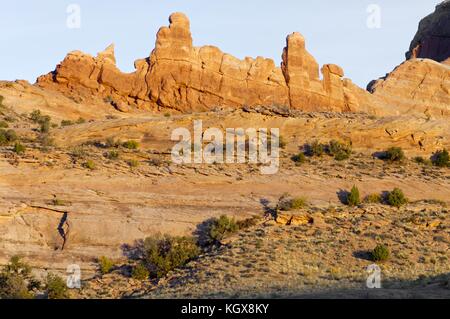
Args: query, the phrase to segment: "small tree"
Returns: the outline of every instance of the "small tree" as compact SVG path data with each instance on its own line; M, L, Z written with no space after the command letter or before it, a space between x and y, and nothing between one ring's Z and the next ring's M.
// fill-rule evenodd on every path
M399 208L404 205L407 204L408 201L404 194L402 190L398 188L395 188L393 191L388 194L387 199L388 204L395 207Z
M140 263L139 262L132 270L132 274L131 274L133 279L141 281L147 280L149 278L150 274L147 268L144 264Z
M400 162L404 160L405 159L405 155L403 151L400 147L392 147L385 152L384 158L392 162Z
M104 256L103 256L98 259L100 270L103 275L108 274L113 270L114 266L114 262L108 258Z
M220 243L224 239L229 236L235 233L240 229L234 218L230 218L224 215L223 215L218 219L214 219L211 224L209 231L209 239L211 243Z
M69 299L68 288L66 283L62 278L55 274L48 274L45 283L45 289L47 294L47 298L50 299Z
M444 150L436 152L433 157L432 159L433 165L437 166L438 167L449 167L450 165L450 157L449 153L445 148Z
M137 141L129 140L131 141L127 141L122 144L123 147L131 150L135 150L139 148L139 143Z
M4 268L0 275L0 299L29 299L34 297L33 289L39 288L40 284L31 274L31 267L27 264L21 261L21 257L15 256L10 259L10 261Z
M160 236L148 238L144 241L144 259L146 268L150 269L152 274L158 278L164 277L168 272L185 265L190 261L198 256L200 252L195 240L193 238L183 237L172 237L167 235L160 237Z
M17 154L21 155L21 154L25 153L26 147L20 143L18 142L16 142L14 146L13 151Z
M388 247L384 245L378 245L371 253L372 260L376 262L382 262L387 261L390 257L390 252Z
M359 190L355 184L351 190L347 197L347 204L350 206L358 206L361 202L360 198L360 194Z

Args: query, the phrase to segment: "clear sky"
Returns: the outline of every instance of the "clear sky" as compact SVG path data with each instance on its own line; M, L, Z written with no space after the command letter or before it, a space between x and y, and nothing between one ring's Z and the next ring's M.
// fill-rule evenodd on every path
M364 88L370 80L383 76L402 61L421 19L433 11L439 0L226 0L94 0L19 0L9 1L3 0L0 12L0 80L26 79L33 83L37 76L53 70L69 51L80 50L94 55L111 43L115 42L117 62L122 71L130 72L134 70L133 66L134 60L148 56L154 46L156 31L162 26L167 24L170 13L178 11L186 13L190 17L195 45L216 45L224 51L240 58L262 56L272 58L279 64L286 37L290 32L299 31L306 37L308 50L314 55L320 64L333 63L341 65L347 76ZM80 28L67 28L67 9L70 4L77 4L80 8ZM368 28L367 20L376 22L377 11L366 12L370 4L376 4L381 10L380 28Z

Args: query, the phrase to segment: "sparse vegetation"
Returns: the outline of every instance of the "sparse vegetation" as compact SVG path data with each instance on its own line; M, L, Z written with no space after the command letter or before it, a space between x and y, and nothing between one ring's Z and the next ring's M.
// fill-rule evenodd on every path
M45 283L45 287L48 300L49 299L69 299L68 288L65 281L62 278L55 274L48 274Z
M7 130L0 129L0 146L5 145L7 145L14 142L18 140L18 137L15 131L11 129Z
M434 166L441 167L450 167L450 158L449 153L445 148L444 150L436 152L432 158L432 162Z
M49 133L51 126L51 117L47 115L42 115L41 111L39 110L34 110L30 115L30 119L35 123L40 125L39 131L44 134Z
M110 151L105 153L105 157L110 160L118 160L120 156L119 152L115 151Z
M281 149L285 149L287 147L287 143L284 137L283 136L279 136L279 148Z
M100 270L100 271L103 275L108 274L113 270L114 266L115 266L113 261L110 259L104 256L103 256L98 259L98 262Z
M345 144L335 140L333 140L327 145L326 150L327 154L334 157L336 161L341 161L349 159L352 153L352 149L350 145Z
M302 197L293 197L289 194L286 193L281 196L279 200L277 205L277 209L281 211L288 211L300 209L304 208L307 206L307 202L306 198Z
M291 159L292 161L296 163L296 165L300 165L306 162L306 157L304 153L300 153L296 155L294 155Z
M417 164L428 166L431 166L432 164L431 160L423 158L424 157L419 156L417 157L415 157L414 160Z
M382 156L382 159L392 162L400 162L404 160L405 159L405 155L403 150L399 147L391 147L393 148L389 148L387 151L386 150Z
M55 198L52 199L51 204L51 205L56 206L67 206L67 203L63 200L59 199L55 197Z
M138 142L133 140L131 140L124 142L122 145L124 148L132 150L135 150L139 148L139 144Z
M14 152L19 155L24 154L26 150L26 147L19 142L16 142L13 149Z
M94 170L96 167L96 165L94 161L92 160L87 160L83 165L83 167L87 168L85 169Z
M390 252L388 247L384 245L378 245L371 253L372 260L375 262L383 262L387 261L390 257Z
M235 233L239 230L239 226L235 219L224 215L223 215L218 218L212 220L208 233L208 239L211 244L215 244L220 243L224 239Z
M348 195L347 196L347 204L352 207L360 205L361 201L360 197L360 193L358 188L355 184Z
M74 122L70 120L62 120L61 123L61 127L65 127L74 125Z
M395 188L394 190L387 195L387 203L391 206L393 206L399 208L404 205L408 203L408 201L404 194L402 190L398 188Z
M307 146L307 152L306 150L307 155L311 156L312 157L320 157L324 155L326 146L325 145L320 143L316 140L317 141L313 141L310 145Z
M132 276L133 279L141 281L148 280L150 276L150 273L147 268L143 263L140 263L133 267L131 276Z
M105 143L105 146L108 148L116 148L120 147L121 144L120 141L113 139L115 138L110 137L109 139L108 137Z
M175 269L186 265L190 261L198 256L200 252L200 250L193 238L183 237L172 237L167 235L165 236L159 236L147 238L144 242L144 259L146 268L150 270L150 274L158 278L164 277L168 273Z
M366 197L365 202L371 204L378 204L382 203L382 196L379 194L371 194Z
M0 97L0 108L4 108L5 106L3 104L4 98L1 94Z
M31 276L31 267L27 264L21 261L21 257L13 256L0 274L0 299L30 299L34 297L34 291L40 287L40 283Z
M130 159L132 160L128 160L127 163L130 167L131 168L135 168L139 167L139 161L134 159Z
M352 151L351 145L345 144L335 140L331 140L328 144L323 144L316 141L312 142L311 144L306 146L306 154L312 157L315 156L320 157L326 154L332 157L338 161L342 161L351 157Z
M9 124L5 121L0 121L0 128L8 128L9 126Z

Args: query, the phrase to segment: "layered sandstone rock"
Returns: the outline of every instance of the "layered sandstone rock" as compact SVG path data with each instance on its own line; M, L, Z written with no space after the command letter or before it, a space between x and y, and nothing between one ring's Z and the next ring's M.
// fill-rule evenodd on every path
M418 113L422 113L428 116L450 116L450 66L427 59L413 59L405 62L398 67L385 78L377 81L370 85L369 87L376 97L382 100L385 105L392 105L392 107L405 112L410 112L413 110Z
M400 65L385 77L369 84L368 89L381 104L390 106L398 114L411 113L422 114L429 118L433 116L446 117L450 115L450 1L446 0L436 7L436 11L421 21L416 35L411 44L410 50L406 55L408 60Z
M450 56L450 1L446 0L436 7L435 12L426 17L420 22L418 31L411 43L410 49L406 54L407 59L422 58L428 58L440 62L447 60Z
M116 66L113 45L94 57L78 51L69 54L53 73L39 78L37 82L40 87L53 88L66 93L77 93L111 99L116 109L127 112L130 107L145 108L170 108L185 112L210 110L218 106L238 108L262 105L280 105L308 111L359 111L358 98L353 95L354 86L347 86L343 79L344 71L338 66L330 64L322 67L323 81L319 80L319 66L311 54L307 52L304 39L298 32L288 36L281 68L276 66L273 60L260 57L240 60L212 46L194 47L188 18L183 13L176 13L170 16L170 26L161 28L157 35L156 46L150 57L135 62L136 71L129 74L122 73Z

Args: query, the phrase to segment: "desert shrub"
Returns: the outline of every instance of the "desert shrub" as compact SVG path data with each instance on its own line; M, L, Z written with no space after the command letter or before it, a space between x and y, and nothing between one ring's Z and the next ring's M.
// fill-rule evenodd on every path
M46 279L45 282L45 288L48 300L49 299L69 299L68 288L66 283L62 278L55 274L48 274Z
M31 267L27 264L21 261L20 257L14 256L4 268L0 274L0 299L26 299L33 298L34 296L33 290L39 288L40 283L32 277L31 272Z
M133 279L141 281L147 280L149 278L150 274L147 268L144 264L140 263L133 267L131 276L132 276Z
M351 157L352 150L351 146L337 141L333 140L327 145L326 150L327 154L334 157L336 161L342 161L347 159Z
M139 162L138 160L132 159L133 160L128 160L127 163L130 167L131 168L137 168L139 166Z
M171 114L170 113L166 113L165 112L164 117L169 118L171 117Z
M52 138L47 134L42 134L38 137L38 141L41 145L43 151L47 150L51 147L54 147L55 145L55 140Z
M25 280L21 276L14 274L4 273L0 273L0 299L28 299L33 298L33 294L29 291L28 286Z
M120 155L119 156L119 152L115 151L110 151L106 153L105 152L105 157L110 160L116 160L118 159Z
M106 139L105 146L108 148L118 148L120 145L121 144L120 141L115 140L115 139L111 137Z
M450 158L449 153L445 148L444 150L436 152L432 158L432 162L434 166L441 167L449 167L450 165Z
M292 197L290 194L286 193L281 196L279 200L277 205L277 209L281 211L289 211L299 209L301 209L307 206L307 202L306 198L302 197Z
M65 127L74 125L74 122L70 120L62 120L61 123L61 127Z
M429 166L433 164L432 163L431 161L420 156L416 157L415 156L414 161L418 164Z
M224 215L223 215L218 218L216 218L211 221L210 227L208 231L208 239L211 244L220 243L224 239L229 236L237 232L239 229L238 223L234 219Z
M382 202L382 196L379 194L371 194L366 197L365 202L371 204L378 204Z
M284 137L283 136L279 136L279 148L281 149L285 149L287 147L287 143Z
M147 268L151 270L152 275L158 278L164 277L169 272L177 268L184 266L199 255L200 250L196 242L193 238L183 237L172 237L167 235L165 236L159 236L147 238L144 242L144 260Z
M127 141L122 144L123 147L131 150L135 150L139 148L139 143L137 141L129 140L131 141Z
M5 121L0 121L0 128L8 128L9 126L9 124Z
M41 123L40 122L40 126L39 131L44 134L49 133L51 125L50 121L45 121Z
M325 153L326 145L320 143L316 140L309 145L307 147L307 154L310 156L322 157Z
M404 194L402 190L398 188L395 188L394 190L387 195L387 203L391 206L393 206L399 208L404 205L407 204L408 201Z
M80 117L76 122L76 124L82 124L86 123L86 120L84 118Z
M350 206L358 206L361 202L360 197L360 193L358 188L355 184L348 195L347 196L347 204Z
M15 131L11 129L7 130L0 129L0 145L7 145L14 142L18 140L18 137Z
M3 103L4 99L4 98L1 94L0 97L0 108L4 107Z
M405 155L403 151L400 147L393 147L384 152L383 156L383 159L393 162L400 162L404 160L405 159Z
M51 201L51 205L56 206L67 206L66 200L65 202L64 200L54 197Z
M94 161L92 160L87 160L83 165L83 167L90 170L94 170L96 167L96 165Z
M82 159L87 157L88 155L88 153L86 149L82 146L76 146L70 151L70 155L75 159Z
M372 260L375 262L382 262L387 261L390 257L390 252L388 247L384 245L377 245L376 247L371 253Z
M300 164L302 164L306 162L306 157L304 153L300 153L296 155L294 155L291 159L292 161L299 165Z
M111 272L115 266L113 261L108 258L104 256L103 256L98 259L98 261L99 267L102 274L107 274Z
M26 149L26 147L19 142L16 142L14 146L13 150L15 153L20 155L21 154L25 153Z
M238 221L237 224L239 230L246 229L257 225L260 220L261 219L257 216L253 216L255 217L247 218L248 219Z

